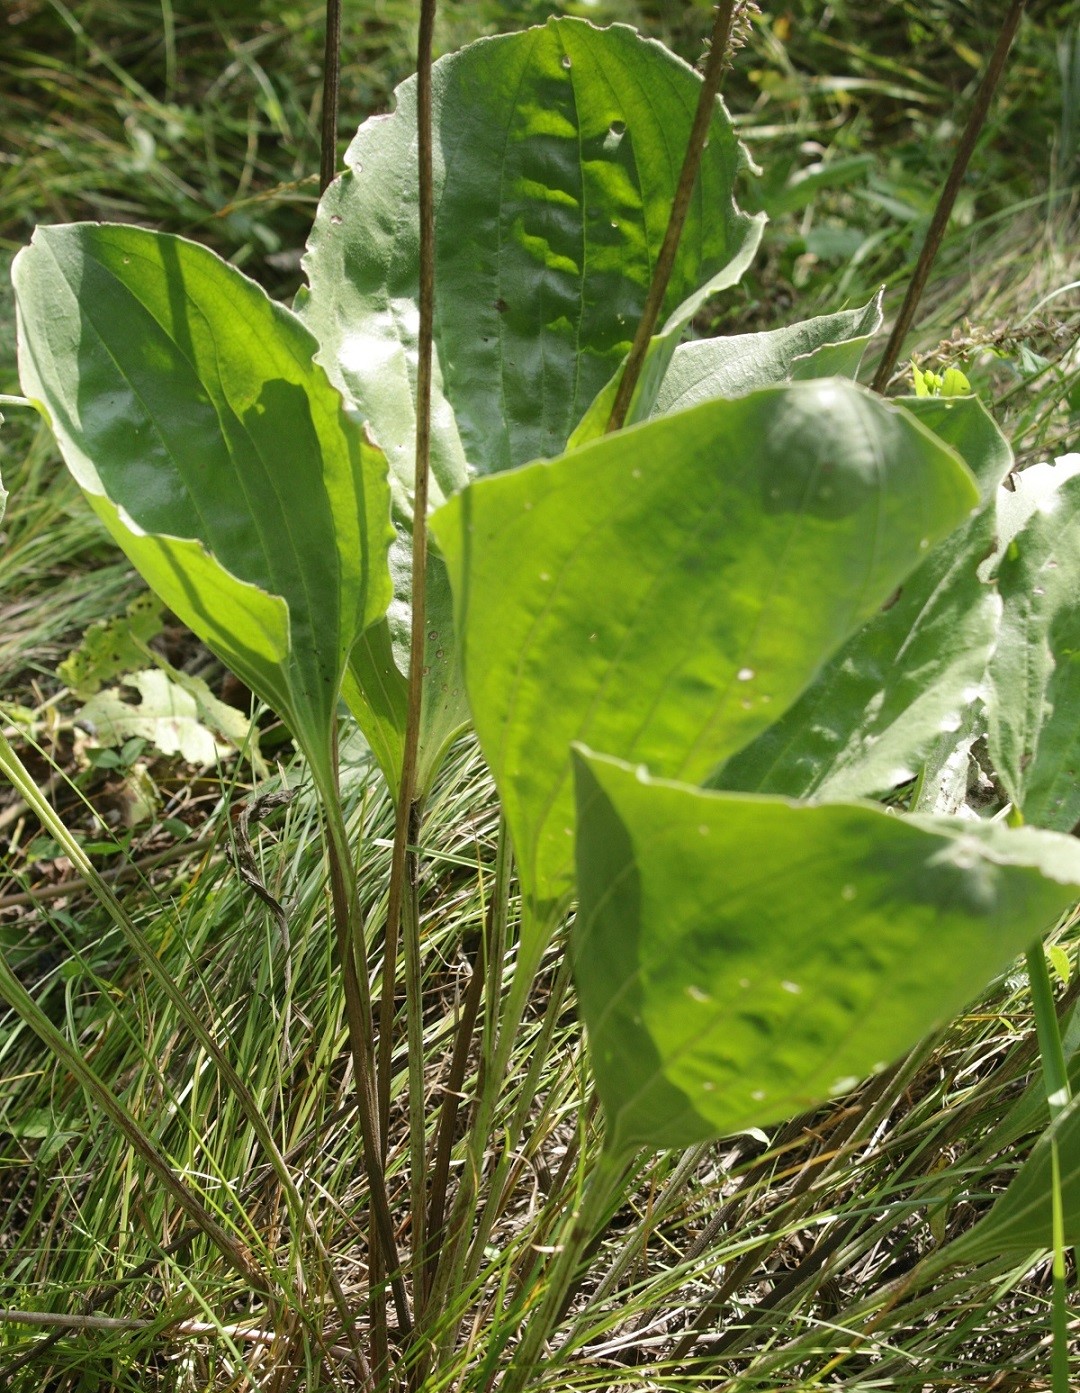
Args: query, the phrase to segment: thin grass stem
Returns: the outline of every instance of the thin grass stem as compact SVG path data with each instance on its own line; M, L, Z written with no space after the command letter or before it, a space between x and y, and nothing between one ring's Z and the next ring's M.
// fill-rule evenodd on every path
M448 1310L466 1284L474 1277L495 1215L495 1204L502 1191L515 1138L508 1133L490 1181L488 1195L477 1222L476 1207L487 1157L495 1112L515 1047L520 1045L518 1034L542 954L542 947L518 959L507 998L500 1013L498 1037L490 1060L484 1059L469 1127L465 1163L452 1209L440 1262L439 1277L432 1294L432 1312ZM523 909L522 942L543 945L549 940L555 924L546 920L542 926L529 905ZM466 1251L470 1230L473 1240Z
M682 1188L692 1177L711 1149L711 1144L705 1143L689 1149L678 1163L659 1200L630 1232L596 1289L592 1304L599 1306L610 1297L633 1262L645 1248L648 1236L672 1208ZM584 1314L570 1330L565 1343L569 1348L581 1336L586 1320ZM695 1244L685 1261L692 1261L699 1245Z
M20 794L27 806L59 845L120 930L142 964L160 988L198 1044L211 1056L224 1082L237 1099L284 1192L294 1217L312 1236L329 1278L334 1298L346 1330L353 1331L348 1305L309 1211L296 1186L290 1170L247 1084L239 1075L210 1030L199 1017L123 906L38 788L5 737L0 732L0 769Z
M908 283L905 297L872 382L872 389L880 393L885 391L913 320L942 241L969 162L984 124L1024 9L1025 0L1012 0L959 142L951 169L941 192L915 268Z
M861 1138L869 1134L893 1105L896 1098L932 1053L937 1037L931 1037L923 1042L897 1065L868 1085L860 1101L861 1105L831 1139L832 1149L822 1165L804 1165L786 1198L785 1223L794 1223L812 1208L811 1187L820 1187L824 1177L850 1154ZM771 1244L767 1241L752 1247L725 1272L724 1279L717 1289L699 1308L686 1333L675 1347L672 1357L675 1362L691 1359L694 1345L703 1331L711 1326L735 1293L747 1281L769 1252ZM748 1312L738 1330L723 1333L713 1350L735 1349L752 1337L754 1322L767 1316L772 1306L767 1298ZM829 1255L820 1249L814 1249L819 1264ZM729 1218L726 1213L714 1222L718 1225ZM768 1152L760 1163L768 1163Z
M273 1285L245 1245L228 1233L179 1176L129 1111L48 1018L18 980L4 957L0 955L0 994L42 1041L50 1051L78 1081L123 1135L136 1153L161 1184L249 1287L262 1292L269 1292Z
M1026 964L1048 1105L1051 1118L1057 1116L1070 1101L1072 1094L1045 953L1041 939L1026 952Z
M500 1393L522 1393L534 1380L543 1350L557 1322L577 1273L582 1257L601 1229L613 1200L621 1193L626 1176L634 1159L634 1153L617 1154L604 1150L586 1179L579 1205L568 1216L564 1238L557 1246L553 1260L537 1277L531 1300L527 1297L526 1308L532 1305L521 1341L500 1384Z

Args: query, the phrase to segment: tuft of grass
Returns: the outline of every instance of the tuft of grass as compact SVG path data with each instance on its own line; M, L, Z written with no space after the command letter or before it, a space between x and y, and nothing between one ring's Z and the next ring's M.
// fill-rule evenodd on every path
M42 1328L0 1320L0 1361L14 1390L83 1388L96 1376L106 1388L271 1387L350 1387L348 1342L328 1289L330 1263L345 1293L362 1286L367 1185L359 1167L341 985L332 967L326 886L314 810L297 765L276 776L299 794L255 839L260 878L288 911L288 953L274 918L243 884L229 857L230 801L217 806L200 860L145 891L139 919L159 957L242 1073L299 1187L311 1229L298 1221L233 1096L99 914L77 895L64 910L43 903L2 924L5 939L26 935L15 965L42 1005L69 1033L215 1213L261 1253L285 1290L284 1306L254 1296L219 1271L213 1252L173 1214L134 1156L24 1029L9 1021L0 1037L0 1192L5 1200L3 1308L77 1315L86 1300L110 1327L68 1330L48 1349ZM985 1210L1017 1161L1002 1162L1002 1141L1038 1130L1042 1111L1030 1006L1020 980L1003 982L950 1030L856 1094L775 1131L645 1160L567 1310L538 1387L700 1389L703 1380L741 1391L814 1386L827 1367L829 1387L898 1389L969 1385L1002 1369L1038 1383L1045 1366L1050 1274L991 1264L920 1291L903 1287L918 1258ZM499 1105L503 1122L522 1136L494 1206L493 1228L460 1299L461 1334L446 1378L478 1390L528 1290L537 1245L555 1240L567 1196L599 1142L572 999L553 956L516 1049L514 1081ZM463 743L436 793L424 831L425 1020L432 1054L428 1140L491 883L497 828L492 787L474 748ZM362 755L351 764L345 795L370 910L385 886L393 815ZM408 1218L407 1152L389 1155L390 1196L400 1223ZM550 1040L531 1076L524 1063L539 1033ZM1058 943L1075 957L1077 926L1064 925ZM409 1065L401 1048L395 1058L395 1101ZM461 1091L475 1090L475 1057ZM1075 976L1064 1007L1079 997Z

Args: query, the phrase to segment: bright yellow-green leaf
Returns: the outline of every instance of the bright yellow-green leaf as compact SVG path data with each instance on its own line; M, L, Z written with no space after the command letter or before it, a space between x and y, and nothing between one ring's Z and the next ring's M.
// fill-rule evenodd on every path
M811 686L780 720L734 757L717 775L716 786L733 790L834 798L882 794L916 776L928 751L950 734L961 730L985 689L987 666L996 641L1002 606L998 591L979 573L997 533L996 499L999 485L1013 464L1012 451L978 400L928 397L904 400L903 405L964 459L979 483L980 510L930 552L925 561L823 668Z
M450 572L465 679L477 732L504 801L526 894L538 908L559 902L571 889L573 809L568 748L575 739L646 764L659 774L699 781L783 714L839 645L877 610L933 544L968 515L979 494L958 457L904 412L847 382L835 380L789 384L731 401L715 401L609 436L557 460L473 483L431 520Z
M578 810L577 866L580 903L572 940L578 994L612 1146L679 1146L784 1119L850 1089L963 1008L1080 894L1080 845L1068 837L965 820L902 817L872 805L811 805L750 795L717 794L655 779L619 761L581 752L575 762Z

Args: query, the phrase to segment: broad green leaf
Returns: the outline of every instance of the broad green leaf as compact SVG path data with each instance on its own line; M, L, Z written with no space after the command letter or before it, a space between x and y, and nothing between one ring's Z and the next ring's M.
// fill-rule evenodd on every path
M941 735L962 730L970 705L981 699L1002 605L994 588L979 576L979 567L993 547L997 524L993 499L1013 460L1008 444L976 399L906 399L902 405L961 455L978 481L982 503L980 511L938 546L870 621L845 644L783 718L730 760L715 780L717 786L732 790L836 798L881 793L914 777Z
M789 380L840 375L854 378L869 338L881 325L881 294L863 308L815 318L776 331L698 340L680 346L675 353L656 400L653 414L667 414L715 397L732 397Z
M400 784L407 712L411 619L411 608L408 596L411 583L411 564L408 539L402 536L391 549L391 568L396 593L385 618L367 630L353 650L342 692L379 762L391 790L396 792ZM429 548L426 571L426 623L423 697L417 766L417 789L421 797L427 792L451 742L468 724L469 712L458 667L449 582L443 561Z
M339 395L313 360L317 345L298 318L213 254L189 241L128 227L87 224L41 229L15 262L22 386L48 416L69 467L121 547L164 601L285 719L322 776L328 772L329 730L347 657L362 631L383 614L391 594L386 554L391 534L385 460L345 415Z
M1065 1246L1072 1247L1080 1244L1080 1095L1076 1095L1050 1123L1011 1182L987 1215L936 1255L934 1262L971 1263L1006 1257L1016 1260L1050 1250L1054 1247L1052 1213L1053 1168L1052 1147L1056 1145L1059 1161Z
M571 940L580 1006L612 1147L674 1147L776 1122L853 1088L965 1005L1080 894L1080 844L1054 834L951 819L901 817L869 804L801 805L788 800L715 793L654 779L620 761L582 751L574 757L578 810L577 864L580 905Z
M1071 830L1080 820L1080 455L1024 470L1016 479L1015 493L1007 497L1002 553L995 573L1004 608L1000 637L990 668L989 728L991 760L1005 788L1026 821L1062 831Z
M477 42L435 64L433 79L436 205L436 384L433 435L433 503L462 487L470 471L489 473L562 452L573 427L620 364L632 341L664 233L702 80L686 63L624 25L601 30L582 20L553 18L544 26ZM397 88L395 111L362 125L346 156L348 172L323 195L305 262L310 284L300 310L321 341L321 360L388 453L400 511L408 514L412 482L418 275L415 79ZM763 220L740 213L732 194L745 157L722 103L717 101L696 190L663 311L686 320L704 295L741 275L756 246Z
M577 739L647 764L659 774L698 782L780 716L844 639L878 609L930 546L964 518L977 500L975 485L957 457L906 413L842 380L790 384L731 401L716 401L606 437L554 461L473 483L431 519L452 579L466 686L477 732L503 798L527 896L539 906L558 901L571 890L573 807L568 747Z

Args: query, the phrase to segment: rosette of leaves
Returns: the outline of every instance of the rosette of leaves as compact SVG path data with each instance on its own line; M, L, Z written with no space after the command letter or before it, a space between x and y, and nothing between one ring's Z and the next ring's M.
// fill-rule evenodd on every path
M604 435L605 409L643 305L701 82L690 68L629 30L555 19L533 31L478 42L435 66L437 230L432 555L420 792L455 732L471 718L502 797L526 894L517 1001L574 890L582 902L573 938L578 983L612 1146L672 1145L799 1110L887 1060L979 989L1078 892L1080 855L1072 843L1033 831L977 830L822 799L881 793L918 766L982 681L1006 590L1027 583L1006 553L996 592L981 573L1008 451L978 405L959 398L890 405L846 381L880 318L877 304L763 335L680 344L696 308L746 269L762 228L733 198L744 156L719 101L664 311L625 431ZM333 786L330 731L342 692L395 788L404 728L410 582L401 543L410 530L418 278L414 85L403 84L392 115L365 123L319 209L297 314L275 305L239 273L188 242L123 227L44 228L16 264L22 376L100 517L164 600L291 724L325 789ZM926 661L934 636L963 616L963 661ZM1061 599L1046 608L1054 655L1073 651ZM1042 704L1036 713L1047 751L1064 743ZM998 748L1016 742L999 720Z

